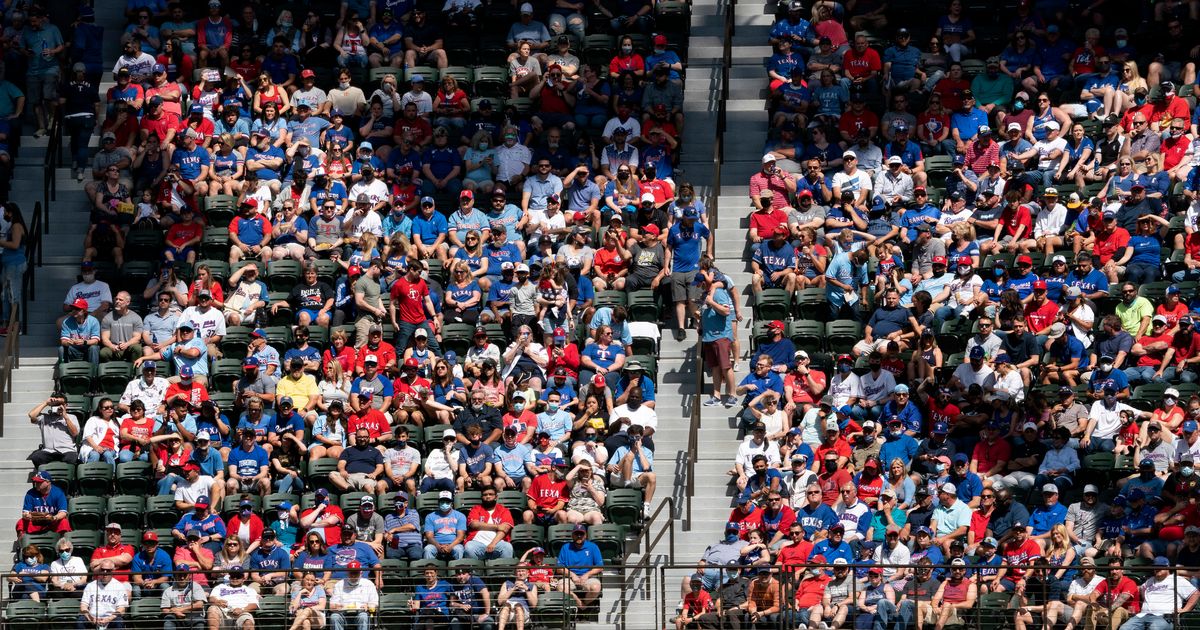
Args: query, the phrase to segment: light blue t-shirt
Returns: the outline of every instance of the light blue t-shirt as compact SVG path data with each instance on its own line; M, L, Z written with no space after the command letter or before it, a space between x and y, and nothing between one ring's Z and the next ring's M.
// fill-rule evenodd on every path
M712 307L706 304L701 313L702 329L702 342L713 342L721 338L733 339L733 323L735 318L733 310L733 304L726 292L718 291L713 294L713 301L730 309L728 315L722 315Z

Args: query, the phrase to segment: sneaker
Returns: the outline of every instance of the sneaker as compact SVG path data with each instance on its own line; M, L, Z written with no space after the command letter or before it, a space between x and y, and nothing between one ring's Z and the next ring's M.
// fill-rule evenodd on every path
M43 128L40 128L35 131L34 136L36 138L40 138L47 135L47 130Z
M643 507L643 518L649 518L651 514L651 504L648 502L644 502Z
M711 396L701 404L706 407L716 407L722 405L721 399Z
M77 170L76 178L78 182L83 182L85 175L85 171L82 167Z
M675 330L674 335L674 339L678 342L682 342L686 339L686 335L685 331L681 328Z
M737 397L731 396L725 396L723 403L726 408L731 408L737 404Z

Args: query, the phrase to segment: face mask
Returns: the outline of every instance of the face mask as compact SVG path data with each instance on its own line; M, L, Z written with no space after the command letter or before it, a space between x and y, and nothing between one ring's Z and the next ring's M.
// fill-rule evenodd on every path
M92 283L95 279L95 273L90 272L82 274L83 281L86 283Z
M547 403L547 407L548 411L553 413L558 411L559 409L559 403Z
M247 518L251 515L252 511L251 509L244 509L240 511L240 514L242 518Z
M1165 406L1170 407L1175 405L1176 403L1176 399L1172 397L1166 397L1165 396L1164 401Z
M938 463L935 468L938 473L943 473L946 469L946 465L941 463Z
M523 411L525 407L524 403L513 403L513 411L519 413Z
M479 150L483 151L488 149L490 145L488 141L483 141L479 143Z
M28 565L33 566L37 564L39 558L32 556L29 557L26 557L25 560Z
M1181 474L1186 477L1187 476L1191 476L1195 471L1194 467L1181 467Z
M1119 39L1115 41L1117 48L1125 48L1128 44L1128 40L1123 39Z
M838 365L838 371L842 373L847 373L851 371L852 365L847 363L843 363Z
M482 404L474 404L474 402L471 406L472 410L473 410L477 412L482 410L483 406Z
M1004 271L1000 269L996 269L995 271L994 269L994 276L998 278L1002 277L1004 273Z
M625 172L619 172L618 175L618 179L623 181L629 179L629 173Z
M71 557L71 553L67 551L62 551L59 556L60 560L65 564Z
M901 436L903 433L903 429L898 428L896 429L892 429L890 432L891 435L897 437Z
M1024 100L1017 100L1013 102L1013 107L1016 112L1020 112L1025 108L1025 104Z
M1104 401L1107 406L1111 406L1115 405L1116 401L1116 396L1114 395L1108 396L1107 394L1104 398Z
M725 542L728 544L732 544L736 542L739 537L737 533L727 533L725 537Z
M278 25L283 29L287 29L291 28L293 24L291 20L280 19Z
M628 55L632 53L633 52L633 48L631 45L621 46L622 53Z
M837 464L836 460L831 462L824 462L823 466L825 471L831 473L837 470Z
M874 442L876 436L872 435L863 435L861 439L863 443L869 444Z
M440 511L445 512L449 512L452 507L452 503L447 501L445 502L439 502L438 505Z
M1135 95L1134 99L1136 104L1141 105L1142 105L1146 102L1146 98L1145 96L1141 96Z
M595 442L598 436L589 434L584 437L585 441L590 442Z
M1107 374L1112 371L1113 365L1109 363L1104 363L1099 366L1099 370L1103 373Z
M477 437L473 438L469 439L470 444L478 446L477 445L481 443L481 439Z

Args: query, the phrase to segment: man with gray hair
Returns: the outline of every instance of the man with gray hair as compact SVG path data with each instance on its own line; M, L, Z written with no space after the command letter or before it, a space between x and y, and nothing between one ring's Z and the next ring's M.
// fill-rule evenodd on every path
M125 626L123 618L129 604L129 586L112 578L115 567L113 561L105 560L98 567L96 578L84 588L80 606L80 613L75 624L78 630L89 628L110 628L114 630L123 630Z

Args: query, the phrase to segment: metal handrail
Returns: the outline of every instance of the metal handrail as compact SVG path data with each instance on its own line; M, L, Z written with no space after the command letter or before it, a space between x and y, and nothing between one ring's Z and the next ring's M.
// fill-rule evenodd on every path
M672 522L675 512L675 500L671 497L666 497L646 521L635 543L635 548L641 550L643 541L647 542L646 547L637 563L632 567L632 571L625 572L625 578L622 582L620 626L622 630L627 627L629 597L628 592L634 589L635 580L650 567L653 549L662 538L665 531L669 539L669 546L667 564L673 564L675 560L675 540ZM654 538L650 539L648 535L664 508L667 508L667 521ZM660 627L657 618L655 627Z
M44 217L44 205L40 202L35 202L25 237L26 259L26 268L21 280L22 284L22 294L20 306L20 334L27 334L29 321L28 310L29 302L36 299L36 268L43 264L42 236L47 222ZM13 310L18 310L15 304Z
M52 119L48 135L48 141L43 162L43 193L42 206L47 212L51 201L57 201L57 170L62 161L62 144L63 120L60 108ZM45 233L50 233L48 220L45 225Z
M19 360L20 356L19 345L20 336L17 332L18 321L18 309L16 304L10 308L10 317L8 323L8 330L0 356L0 368L4 371L0 377L0 438L4 437L4 418L5 404L11 402L13 387L13 374L19 367Z

